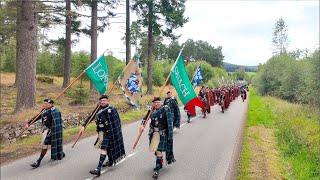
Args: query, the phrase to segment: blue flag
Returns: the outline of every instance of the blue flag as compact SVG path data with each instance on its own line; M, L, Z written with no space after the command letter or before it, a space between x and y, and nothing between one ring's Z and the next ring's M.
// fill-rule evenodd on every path
M193 84L193 88L195 89L199 81L200 82L203 78L200 65L199 65L196 70L196 74L195 72L192 83Z

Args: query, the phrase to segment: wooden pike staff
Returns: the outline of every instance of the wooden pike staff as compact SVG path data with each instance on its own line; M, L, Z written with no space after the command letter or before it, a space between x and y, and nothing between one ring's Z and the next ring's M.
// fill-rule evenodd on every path
M74 84L85 72L85 70L77 76L62 92L53 100L55 101L60 98L62 94ZM37 116L36 115L34 119L33 117L33 119L30 123L30 125L33 124L36 119L42 114L45 109L43 108ZM17 138L21 136L23 132L27 130L29 128L23 128L22 132L17 136ZM107 50L106 50L102 53L104 54Z
M151 109L149 114L146 120L143 125L143 130L139 132L138 136L133 146L133 148L134 150L136 146L139 141L140 138L144 130L146 125L147 125L147 123L150 118L150 117L154 110L154 107L151 108L153 109ZM177 58L170 71L168 76L167 76L166 80L159 93L159 97L161 97L161 94L168 81L173 69L173 66L174 68L176 64L185 46L184 44L182 48L183 49L181 49Z
M73 85L85 72L84 70L82 73L77 76L79 77L76 77L63 91L53 100L55 101L61 97L63 93ZM34 117L30 123L30 125L33 124L36 119L42 114L45 109L43 107L42 109L39 114L38 114ZM23 129L17 137L18 139L23 133L24 132L29 128L23 128Z
M96 113L100 107L100 105L98 105L98 106L89 120L85 126L84 129L84 131L91 122L93 119L95 113L96 115ZM108 92L107 94L109 97L109 95L118 81L118 77L117 79L113 84L111 88ZM76 140L72 146L72 148L74 147L79 140L83 133L81 133ZM128 66L126 66L122 71L119 76L120 77L122 73L126 70Z
M99 104L93 113L90 119L89 120L85 125L84 130L86 129L89 124L90 124L94 117L94 116L97 112L100 107L100 104ZM80 133L78 137L72 146L72 148L74 147L79 140L83 133ZM116 80L113 84L113 85L107 94L108 95L109 95L117 82Z

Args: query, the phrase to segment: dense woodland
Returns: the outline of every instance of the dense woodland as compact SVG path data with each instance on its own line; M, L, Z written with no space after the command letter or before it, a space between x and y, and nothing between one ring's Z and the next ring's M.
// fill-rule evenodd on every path
M153 94L152 87L162 85L182 46L184 46L183 56L190 79L200 62L205 79L202 84L212 87L219 87L222 75L229 84L238 79L251 81L252 76L248 76L245 72L258 71L257 76L254 80L254 84L261 94L273 95L290 101L315 104L319 105L319 50L312 52L298 49L292 52L287 52L288 42L287 27L282 17L276 22L272 42L275 50L273 55L268 62L257 67L235 66L225 63L226 60L222 52L223 46L214 46L204 40L197 40L189 39L181 45L178 41L180 35L174 34L174 30L188 23L188 17L185 17L185 0L152 1L140 0L131 0L130 5L131 13L137 14L138 20L131 23L128 33L124 34L123 43L138 50L143 67L144 83L147 87L147 94ZM23 1L1 0L0 5L0 44L1 72L15 72L17 91L16 112L35 106L35 90L36 84L34 78L36 74L51 76L59 76L64 78L62 87L66 87L70 82L70 78L78 75L97 58L97 37L107 28L113 28L110 19L120 17L121 13L117 13L117 8L125 5L125 1L115 0L101 0L93 1L77 0L55 1ZM125 66L129 56L124 63L109 53L107 60L110 81L114 81ZM91 51L72 51L72 46L79 42L80 35L85 35L91 37ZM51 39L50 34L44 33L55 27L65 27L58 39ZM170 44L164 44L164 39L170 39ZM91 24L84 24L84 19L90 20ZM90 89L93 89L92 83Z
M3 0L1 4L0 20L1 24L1 72L15 72L17 77L15 85L18 89L16 111L35 106L35 79L31 78L38 74L57 76L62 76L64 80L62 85L64 89L70 82L70 77L78 75L92 62L97 58L97 36L107 28L112 28L111 18L118 18L122 13L117 14L117 7L124 6L124 1L114 0L108 0L86 1L82 0L50 1L19 1ZM182 46L177 40L180 36L173 33L174 29L181 27L188 22L188 18L184 16L185 6L185 0L153 1L136 0L130 2L131 12L137 14L138 20L132 24L129 30L130 38L126 38L125 44L129 44L138 49L143 66L144 75L147 92L152 95L152 85L160 86L165 77L157 75L169 71L169 67L174 61ZM215 47L204 41L200 40L196 41L190 39L185 42L184 57L186 64L200 60L207 62L213 72L213 66L221 69L224 59L221 46ZM115 80L117 72L121 72L126 64L112 56L112 51L107 58L110 79ZM91 39L91 52L86 51L72 52L72 46L78 43L80 35L88 35ZM65 31L57 39L53 39L47 32L52 28L65 27ZM164 37L172 41L167 45L163 43ZM84 24L84 19L90 20L91 24ZM162 69L164 63L168 64L168 69ZM217 77L216 73L207 77ZM192 75L194 70L189 69ZM208 79L203 83L208 83ZM93 89L92 83L90 89Z

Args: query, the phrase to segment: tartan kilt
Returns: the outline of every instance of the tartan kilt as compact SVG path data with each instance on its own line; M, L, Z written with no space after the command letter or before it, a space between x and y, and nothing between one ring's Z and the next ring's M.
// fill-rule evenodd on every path
M167 135L165 133L161 133L160 136L160 141L158 146L157 151L159 151L163 152L167 150ZM149 143L150 145L153 136L153 133L149 135Z
M105 136L104 135L103 140L100 146L100 149L107 150L107 147L109 142L109 138Z
M50 135L46 137L43 143L43 145L51 145L51 135Z
M42 142L41 140L42 145L51 145L51 130L48 128L44 128L42 134Z

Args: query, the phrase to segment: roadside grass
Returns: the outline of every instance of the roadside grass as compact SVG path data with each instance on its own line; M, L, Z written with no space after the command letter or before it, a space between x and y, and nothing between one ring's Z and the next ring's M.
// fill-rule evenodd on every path
M273 136L272 128L274 127L272 119L272 112L267 107L264 101L260 96L256 94L254 88L250 88L250 98L246 126L244 133L243 144L240 160L238 168L238 172L237 179L241 180L246 179L288 179L285 171L284 165L280 156L278 152L276 141Z
M127 123L132 121L135 120L143 119L141 118L144 117L147 113L147 109L141 109L140 111L134 110L125 112L124 114L120 114L120 117L123 123Z
M256 72L244 72L250 76L256 75Z
M320 175L320 111L315 107L311 107L304 105L289 103L288 102L271 97L262 97L256 94L253 87L250 90L250 98L249 109L243 143L243 148L241 154L237 179L259 179L259 173L268 172L271 167L276 167L277 169L273 168L271 171L278 171L278 178L266 176L269 179L319 179ZM260 132L260 139L266 139L266 137L274 138L275 143L275 147L265 150L263 154L256 156L256 153L259 152L259 143L256 132ZM269 157L265 159L266 163L264 167L255 165L260 156L263 156ZM273 158L278 159L273 166L268 166L268 162L273 151ZM272 132L269 136L262 133L264 128ZM266 145L261 146L262 150Z
M251 154L249 142L248 132L247 127L244 132L243 142L242 146L242 150L240 160L238 167L238 173L236 178L240 180L249 179L250 179L251 175L250 177L250 154Z
M1 164L9 162L35 153L39 153L41 137L41 135L33 135L25 138L18 139L16 143L11 143L1 144L0 147L1 155L0 153L1 160ZM122 124L126 124L134 121L142 119L145 115L147 111L145 110L140 110L140 112L135 110L136 111L128 111L120 114L120 118L122 122ZM76 127L64 130L64 144L66 144L72 142L78 137L78 133L80 129L81 126L77 126L79 127ZM83 138L91 136L95 134L96 134L96 126L94 122L91 122L87 127L85 131L85 132L81 138ZM137 131L138 129L140 127L137 127ZM17 152L19 152L18 154L17 156Z
M278 140L278 144L282 152L283 157L286 161L290 179L319 179L320 175L320 112L316 108L312 108L296 104L291 104L287 102L275 99L276 98L267 97L265 101L274 106L270 106L274 115L275 126L277 127L275 133Z

